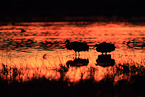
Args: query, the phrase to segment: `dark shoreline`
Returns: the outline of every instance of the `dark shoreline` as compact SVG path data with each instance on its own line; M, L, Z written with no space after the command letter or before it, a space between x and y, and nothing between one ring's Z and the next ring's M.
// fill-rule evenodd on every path
M0 25L4 25L2 24L7 25L8 23L12 23L27 22L93 22L91 23L96 22L100 22L111 23L115 23L119 22L128 23L136 25L145 25L145 16L134 16L130 17L116 16L69 16L63 17L59 16L61 17L53 16L49 16L41 17L43 16L37 17L30 16L26 17L17 17L19 18L11 16L9 17L0 16L1 17L0 20Z

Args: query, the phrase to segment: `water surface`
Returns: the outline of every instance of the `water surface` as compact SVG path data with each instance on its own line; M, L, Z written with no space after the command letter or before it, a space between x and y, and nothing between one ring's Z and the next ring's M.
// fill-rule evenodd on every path
M145 25L134 25L127 23L119 23L89 22L32 22L30 23L24 22L20 23L17 23L5 25L0 25L0 61L1 65L0 69L2 72L4 68L3 65L5 65L8 70L8 74L0 74L5 79L11 80L13 72L14 72L12 68L17 68L17 75L14 79L26 81L30 80L35 77L37 78L45 76L47 78L51 80L53 79L57 80L61 78L64 80L67 79L71 82L75 83L82 79L93 79L98 82L107 77L108 75L111 79L113 75L114 82L125 79L129 80L131 75L140 74L141 70L132 69L131 67L140 68L145 66ZM92 45L88 52L80 52L80 59L84 59L89 60L89 64L82 66L70 66L68 69L67 65L68 61L73 62L75 59L74 50L67 50L64 43L66 39L73 41L85 42L91 45L98 44L105 41L106 42L114 44L116 47L115 51L111 52L111 59L115 63L104 63L107 64L103 66L96 61L101 53L96 51L96 50ZM125 66L129 67L125 70Z

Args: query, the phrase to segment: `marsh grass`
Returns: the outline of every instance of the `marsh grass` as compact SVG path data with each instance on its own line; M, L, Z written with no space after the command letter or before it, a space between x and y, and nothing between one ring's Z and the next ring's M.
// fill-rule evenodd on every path
M113 75L107 75L101 80L97 82L94 78L95 77L90 77L89 79L82 79L82 77L79 81L75 82L71 82L66 77L64 80L64 75L68 72L66 67L62 64L60 64L60 68L56 69L56 71L60 73L60 75L58 79L47 78L44 76L33 75L33 76L30 80L24 81L23 78L25 77L21 77L18 71L20 70L15 68L11 68L12 72L10 73L10 69L9 71L8 69L8 73L3 73L6 69L6 67L2 69L1 68L0 85L1 95L7 97L13 96L18 97L22 96L33 97L37 96L52 97L69 97L67 96L76 97L128 97L138 97L145 96L144 92L145 86L145 67L141 66L136 67L135 65L131 66L130 66L129 62L128 64L120 64L116 65L116 70ZM123 75L121 80L119 80L116 82L114 82L116 75ZM11 73L11 78L12 78L10 82L7 81L9 81L8 77ZM125 75L129 75L129 79L124 79ZM92 73L95 72L94 69L90 69ZM7 65L3 64L1 64L5 66ZM95 76L93 75L89 74L92 76Z

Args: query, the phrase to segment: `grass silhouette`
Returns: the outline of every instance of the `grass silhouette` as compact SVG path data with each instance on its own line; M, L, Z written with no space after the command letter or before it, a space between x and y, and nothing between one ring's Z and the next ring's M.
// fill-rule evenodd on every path
M64 77L62 73L68 72L62 70L63 66L58 70L61 74L61 77L57 80L54 79L50 80L50 79L43 76L44 77L38 77L40 78L34 76L31 80L27 81L22 81L18 80L13 77L12 76L12 80L9 82L8 83L8 79L4 79L2 76L5 74L1 73L0 80L0 94L5 97L15 96L16 97L24 96L25 97L34 97L38 96L45 97L88 97L125 97L129 96L134 97L145 96L144 92L145 86L145 67L139 67L131 66L130 68L128 64L122 64L124 65L119 64L120 67L116 67L117 69L116 75L117 74L132 74L129 80L127 79L120 80L115 83L114 84L114 79L115 75L112 75L111 77L108 75L103 79L101 81L97 82L93 79L93 77L89 79L80 79L77 83L69 82L69 79L65 79L64 81L63 77ZM17 72L13 72L11 73L15 73ZM18 74L14 74L17 75L18 77ZM138 74L135 73L138 72Z

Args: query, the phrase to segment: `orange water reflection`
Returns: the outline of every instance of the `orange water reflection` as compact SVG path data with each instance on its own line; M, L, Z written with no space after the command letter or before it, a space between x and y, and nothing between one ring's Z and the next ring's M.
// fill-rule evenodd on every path
M145 27L137 25L138 26L122 23L95 23L84 25L78 24L74 22L55 22L41 23L38 22L34 23L15 23L15 25L0 26L0 35L4 37L0 37L0 44L1 48L0 55L0 60L1 64L8 65L7 66L7 70L9 71L8 75L2 74L0 75L4 78L11 80L13 79L12 73L13 68L17 68L19 73L15 78L15 79L19 80L28 81L34 78L37 78L45 76L47 78L51 80L58 80L62 78L63 80L67 79L71 82L77 82L83 79L93 79L96 81L100 81L107 76L114 77L114 82L124 79L129 79L131 75L131 66L139 67L145 65L145 58L144 47L140 47L137 45L142 45L136 42L136 47L129 48L127 44L129 41L136 40L140 43L144 44L145 34ZM65 39L69 39L72 41L86 41L89 45L93 45L104 41L113 43L117 47L115 51L111 52L111 59L115 60L115 64L111 66L104 66L99 65L96 61L101 53L98 52L91 46L88 52L80 52L80 59L88 59L89 63L85 66L76 67L74 66L67 67L66 63L70 60L74 60L74 51L65 49L64 43ZM125 64L129 64L129 73L121 73ZM32 46L26 43L29 38L33 40ZM63 69L60 73L61 67L65 67L68 71L65 72ZM21 33L21 29L27 30L25 32ZM1 65L0 70L3 71L3 66ZM45 58L43 57L45 54Z

